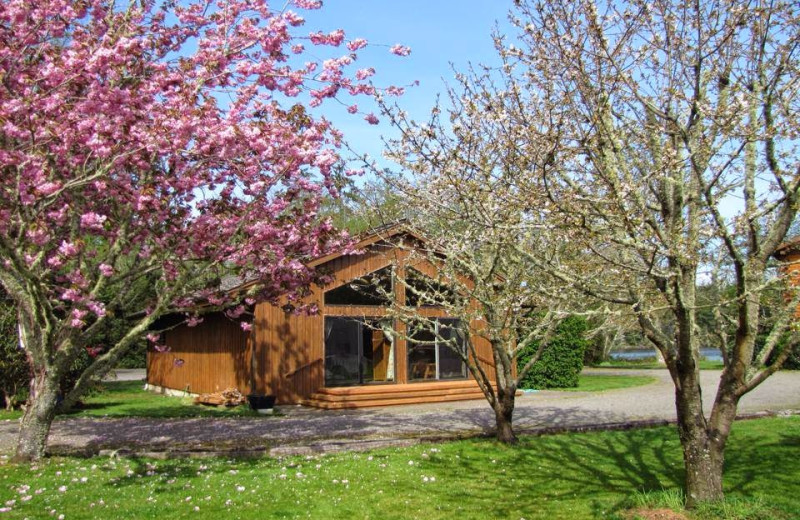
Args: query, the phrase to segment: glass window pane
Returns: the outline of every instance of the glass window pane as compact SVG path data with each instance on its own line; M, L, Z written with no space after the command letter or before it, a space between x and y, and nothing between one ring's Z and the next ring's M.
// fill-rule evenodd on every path
M466 346L465 339L462 332L458 327L458 320L448 319L443 319L439 321L439 341L438 345L439 351L439 379L461 379L467 377L466 366L461 356L466 352Z
M412 268L407 268L406 285L406 305L414 307L437 307L446 304L456 305L458 300L456 293L451 289L435 280Z
M435 335L432 331L426 330L417 330L412 333L408 343L408 380L421 380L436 379L436 358Z

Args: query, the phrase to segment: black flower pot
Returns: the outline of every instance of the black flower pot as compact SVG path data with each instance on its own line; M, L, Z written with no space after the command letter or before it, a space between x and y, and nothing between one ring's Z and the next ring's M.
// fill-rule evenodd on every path
M273 395L269 395L251 394L247 396L251 408L262 413L270 413L268 412L263 412L265 409L271 411L275 403L276 397Z

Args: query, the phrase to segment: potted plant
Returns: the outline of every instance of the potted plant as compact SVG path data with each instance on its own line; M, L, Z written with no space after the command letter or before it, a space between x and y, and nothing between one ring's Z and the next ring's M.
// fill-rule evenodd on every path
M272 413L276 397L273 395L253 394L249 394L247 397L251 408L262 414L267 414Z

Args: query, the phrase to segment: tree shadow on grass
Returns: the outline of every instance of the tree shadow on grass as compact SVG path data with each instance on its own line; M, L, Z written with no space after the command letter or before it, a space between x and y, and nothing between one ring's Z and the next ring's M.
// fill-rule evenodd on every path
M725 474L725 491L748 496L769 495L778 499L796 503L795 507L800 511L800 499L797 495L797 487L800 480L800 468L797 463L800 445L800 427L797 422L790 426L781 419L770 419L759 422L757 430L746 435L737 435L737 424L734 425L733 433L726 449ZM793 428L795 431L780 431L787 427Z
M676 432L671 428L655 428L623 432L578 434L524 438L518 446L507 447L498 445L492 441L476 441L465 444L464 453L457 459L449 458L445 461L438 461L437 471L446 480L456 480L470 475L483 479L484 485L470 491L471 499L476 499L488 508L482 512L487 517L504 517L539 510L546 504L553 503L565 504L572 501L579 507L586 507L586 501L595 516L625 507L629 496L638 491L659 491L665 488L680 486L683 476L679 443ZM443 503L455 508L463 497L463 487L454 486ZM497 468L491 457L502 459L502 466L514 472L508 473L487 472L487 468ZM481 449L480 442L494 444L496 449ZM514 500L497 500L497 496L514 497Z

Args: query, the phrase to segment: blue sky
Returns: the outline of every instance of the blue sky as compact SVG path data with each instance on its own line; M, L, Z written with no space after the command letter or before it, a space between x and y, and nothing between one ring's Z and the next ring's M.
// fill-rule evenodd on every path
M464 70L469 63L498 63L490 35L496 23L508 28L507 13L513 2L496 0L406 0L402 1L372 0L325 0L323 8L317 11L298 11L308 20L304 29L329 31L338 28L344 29L349 40L359 37L369 40L370 46L363 50L356 68L371 66L376 69L375 83L379 85L406 85L419 80L419 86L407 89L405 95L397 99L401 107L416 118L424 119L435 102L437 93L444 92L444 82L453 79L451 63L459 70ZM347 113L344 106L333 103L326 103L318 110L335 123L355 149L378 160L382 149L381 135L394 135L386 120L374 126L363 121L363 115L354 116ZM399 57L389 53L388 48L397 42L412 48L412 54L407 57ZM370 106L366 98L362 97L355 101L363 108ZM347 51L342 47L336 51L339 55ZM353 101L345 96L341 99L346 103Z

